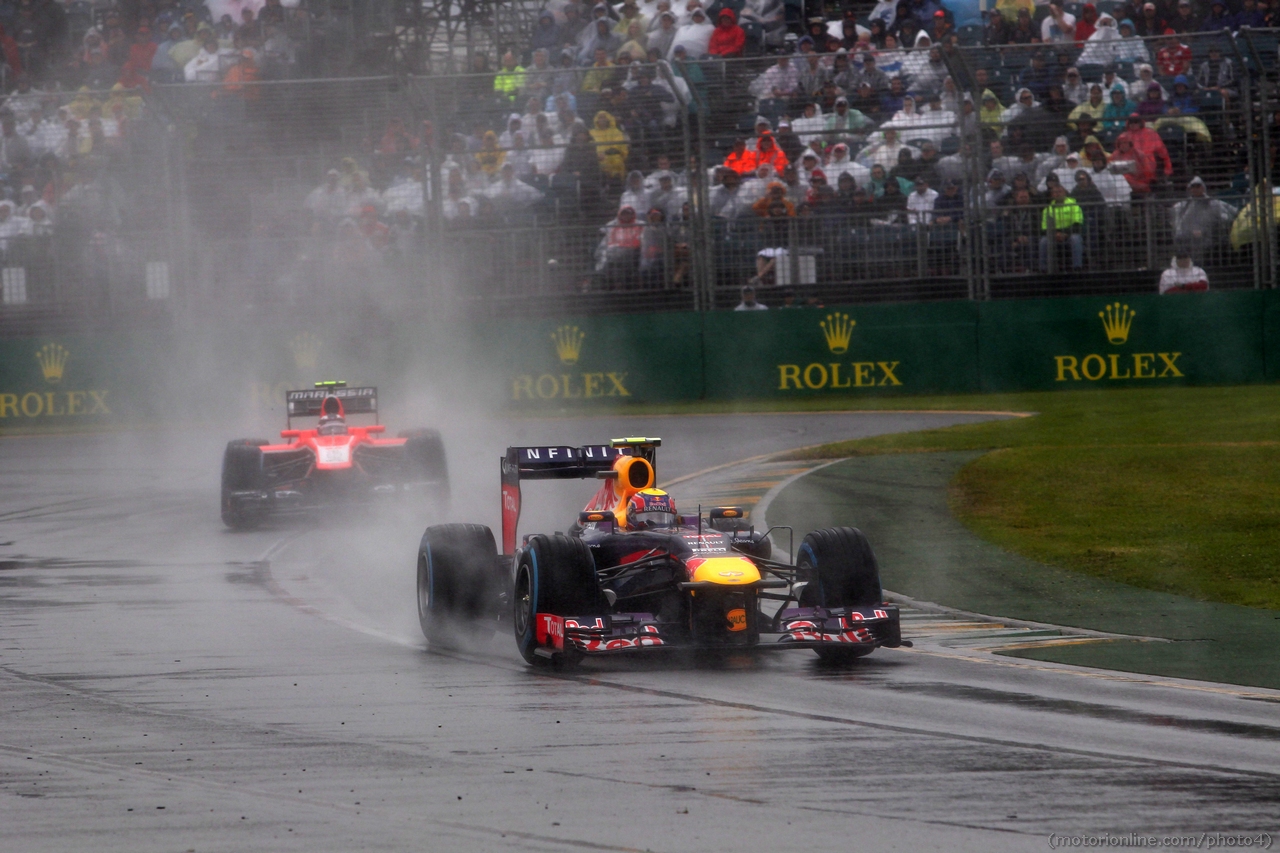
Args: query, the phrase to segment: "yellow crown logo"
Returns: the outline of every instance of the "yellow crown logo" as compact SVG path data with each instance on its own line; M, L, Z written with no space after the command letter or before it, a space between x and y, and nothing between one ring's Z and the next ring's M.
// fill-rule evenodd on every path
M846 314L837 313L827 316L825 320L820 323L826 342L831 352L838 355L844 353L848 350L853 328L857 323Z
M566 365L574 364L578 361L582 344L586 335L575 326L561 326L551 335L557 355L561 362Z
M49 382L54 383L60 382L63 376L65 367L70 357L70 352L58 344L46 344L35 353L35 357L40 365L44 379Z
M289 345L293 355L297 369L302 370L312 370L316 369L321 342L318 336L310 332L302 332L291 340Z
M1136 313L1127 306L1117 302L1106 306L1098 315L1102 320L1104 329L1110 343L1116 345L1125 343L1129 335L1131 325Z

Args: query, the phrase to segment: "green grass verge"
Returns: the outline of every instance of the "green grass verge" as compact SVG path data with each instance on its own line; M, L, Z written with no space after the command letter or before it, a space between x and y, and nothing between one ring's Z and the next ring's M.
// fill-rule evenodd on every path
M1001 395L965 398L965 408L1038 412L1037 416L838 443L795 454L808 459L904 452L994 450L963 467L951 484L949 502L953 513L973 531L997 545L1041 562L1134 586L1211 601L1280 610L1280 387L1251 386Z

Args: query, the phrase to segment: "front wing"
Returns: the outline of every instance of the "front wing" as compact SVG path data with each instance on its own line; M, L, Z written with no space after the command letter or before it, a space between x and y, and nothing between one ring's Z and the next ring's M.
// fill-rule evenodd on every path
M359 445L354 454L355 465L348 469L333 471L315 470L313 453L305 448L263 452L264 488L231 493L231 499L241 506L275 514L303 513L323 508L392 499L407 493L418 494L433 492L448 488L447 480L417 479L404 477L405 463L403 445Z
M762 617L762 621L777 625L778 631L761 631L758 643L748 646L725 646L737 650L778 650L838 646L871 650L882 646L892 648L902 645L899 611L897 606L882 604L871 607L837 608L787 608L774 618ZM681 639L670 636L651 613L626 613L587 617L561 616L543 613L536 616L535 637L538 653L552 656L569 648L590 656L663 649L698 648Z

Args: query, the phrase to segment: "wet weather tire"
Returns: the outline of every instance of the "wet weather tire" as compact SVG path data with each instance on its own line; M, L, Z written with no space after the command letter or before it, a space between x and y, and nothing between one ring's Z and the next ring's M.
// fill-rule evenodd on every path
M840 527L813 531L804 537L797 556L798 578L807 582L798 602L803 607L860 607L880 604L883 599L877 561L866 536L857 528ZM815 649L821 659L831 662L846 662L869 653L870 649L833 647Z
M609 606L599 586L590 549L581 539L558 534L552 536L540 535L532 537L520 555L515 574L513 623L518 648L523 658L530 664L548 663L547 659L536 655L536 625L539 614L552 614L560 616L602 616L608 614ZM557 656L558 663L572 665L578 661L580 655L567 651Z
M502 589L497 570L498 562L494 537L488 527L474 524L446 524L427 528L420 544L417 572L417 601L421 630L432 646L449 647L460 630L491 635L499 614Z
M265 440L251 439L242 439L229 442L224 452L221 476L221 518L225 525L236 530L252 529L260 524L264 512L258 502L249 500L234 493L258 492L264 489L263 456L260 447L269 443Z
M435 429L407 429L398 436L409 440L404 443L404 454L408 462L408 479L443 484L446 490L449 486L449 467L444 458L444 441Z

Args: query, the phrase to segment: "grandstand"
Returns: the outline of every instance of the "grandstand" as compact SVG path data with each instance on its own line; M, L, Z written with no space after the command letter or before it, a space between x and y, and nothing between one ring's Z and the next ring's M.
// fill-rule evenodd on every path
M1213 289L1275 286L1279 31L1243 6L1223 28L1197 18L1197 30L1135 34L1135 16L1112 3L1045 11L1028 23L991 13L988 25L955 27L951 12L924 0L872 21L861 8L815 21L790 4L549 4L274 2L238 21L216 19L203 2L68 6L47 0L44 41L5 20L8 94L0 111L8 217L0 201L0 323L28 329L231 307L286 311L343 301L462 299L487 312L732 308L748 283L767 305L1153 292L1176 249L1187 248Z

